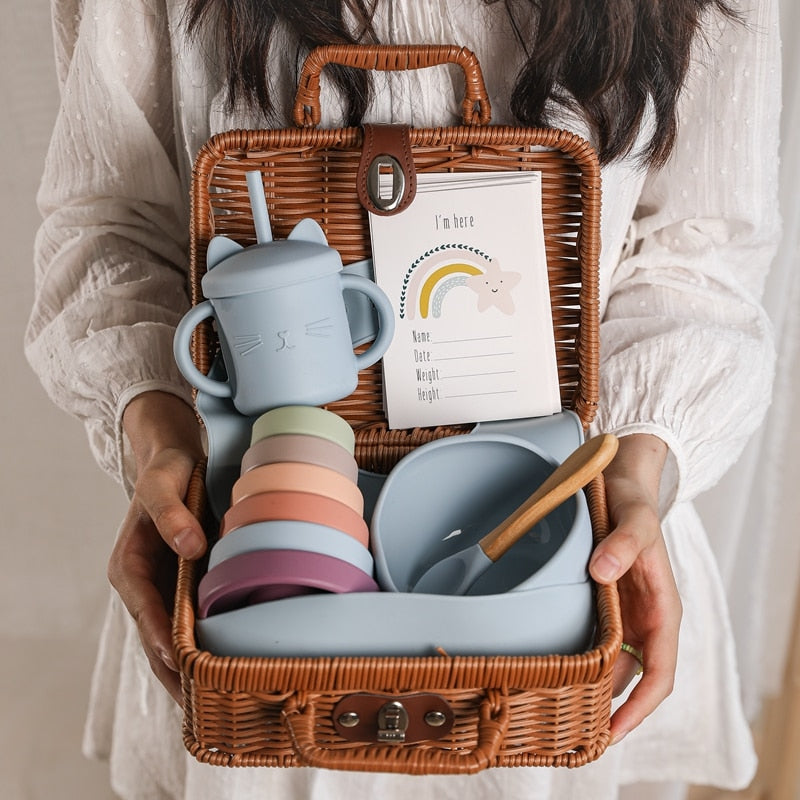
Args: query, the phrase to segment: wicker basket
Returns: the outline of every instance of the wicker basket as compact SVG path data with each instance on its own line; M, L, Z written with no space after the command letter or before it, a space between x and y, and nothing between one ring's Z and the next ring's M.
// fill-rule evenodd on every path
M339 769L413 773L472 773L491 766L579 766L597 758L608 746L613 666L620 648L621 626L616 588L602 585L596 588L597 625L594 646L582 655L521 657L225 658L199 649L194 634L196 585L201 566L182 560L179 566L173 635L183 682L185 747L202 762L232 766L315 766ZM360 128L319 130L319 72L331 62L372 69L408 69L449 62L461 65L466 77L463 126L409 130L416 171L541 170L546 247L562 401L588 427L597 404L600 177L596 154L583 139L561 130L487 126L489 107L478 64L471 52L455 47L344 47L314 50L302 72L295 110L297 129L234 131L212 137L197 157L193 178L191 244L192 301L198 303L207 245L213 235L224 234L246 245L256 242L245 173L256 168L262 172L273 233L282 238L304 216L316 219L347 265L371 255L367 215L358 198L355 183L363 134ZM432 439L467 431L467 426L388 431L383 411L380 365L362 371L358 388L349 398L327 406L350 422L356 433L356 456L362 468L386 474L405 453ZM352 740L337 722L343 701L413 703L420 694L448 707L452 726L442 738L402 743ZM608 532L602 478L586 488L594 534L597 540ZM198 327L192 346L196 366L207 373L218 347L212 328ZM202 465L192 480L187 502L199 519L204 517L205 494Z

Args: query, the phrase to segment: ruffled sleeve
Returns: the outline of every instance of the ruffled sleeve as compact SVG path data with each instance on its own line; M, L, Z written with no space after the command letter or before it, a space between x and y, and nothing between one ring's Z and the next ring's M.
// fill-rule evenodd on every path
M680 127L677 145L667 165L646 179L633 226L635 245L611 276L601 330L601 406L594 428L621 433L652 432L667 443L671 451L662 485L662 505L665 511L673 501L690 499L714 484L739 455L769 406L774 369L774 342L770 322L759 300L779 236L777 196L780 91L779 52L776 2L762 2L740 22L715 20L697 45L693 68L680 107Z
M186 290L188 201L177 172L174 140L170 41L165 10L159 0L132 0L126 3L103 3L97 0L54 4L57 70L61 93L61 105L48 153L38 201L44 219L35 244L35 302L26 333L26 355L55 403L84 422L94 455L105 470L124 482L123 445L120 422L125 405L138 393L152 388L172 392L191 402L191 393L174 365L171 346L174 327L189 303Z

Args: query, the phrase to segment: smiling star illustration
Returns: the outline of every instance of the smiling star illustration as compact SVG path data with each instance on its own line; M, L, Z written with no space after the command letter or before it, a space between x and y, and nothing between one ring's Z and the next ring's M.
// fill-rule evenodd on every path
M497 307L502 313L509 315L513 314L515 306L510 291L521 281L521 273L502 270L496 260L491 260L484 273L466 278L466 285L478 295L477 305L478 311L482 312L493 306Z

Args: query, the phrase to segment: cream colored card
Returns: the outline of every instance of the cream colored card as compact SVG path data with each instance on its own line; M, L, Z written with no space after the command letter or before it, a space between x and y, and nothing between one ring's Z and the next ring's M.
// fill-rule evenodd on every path
M548 415L561 410L543 232L540 172L508 173L454 173L418 174L417 196L407 210L392 216L370 215L375 279L391 299L396 318L396 335L383 359L385 407L391 429Z

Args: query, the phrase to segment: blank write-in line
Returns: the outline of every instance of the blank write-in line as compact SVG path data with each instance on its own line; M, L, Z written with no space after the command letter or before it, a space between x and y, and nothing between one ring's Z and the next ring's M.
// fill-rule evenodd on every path
M461 378L481 377L493 375L516 374L516 370L503 370L505 371L500 371L476 373L457 374L451 375L446 375L441 377L442 380L446 379Z
M431 360L435 362L440 362L456 360L473 359L488 357L508 356L515 355L514 351L506 352L483 354L471 354L460 356L438 357Z
M445 395L445 399L456 399L466 397L484 396L491 395L504 394L517 393L517 390L512 389L512 390L497 391L487 392L480 392L461 394Z
M430 343L436 345L456 343L466 342L485 341L508 339L513 338L509 335L501 335L503 336L466 338L459 338L451 340L435 340Z

